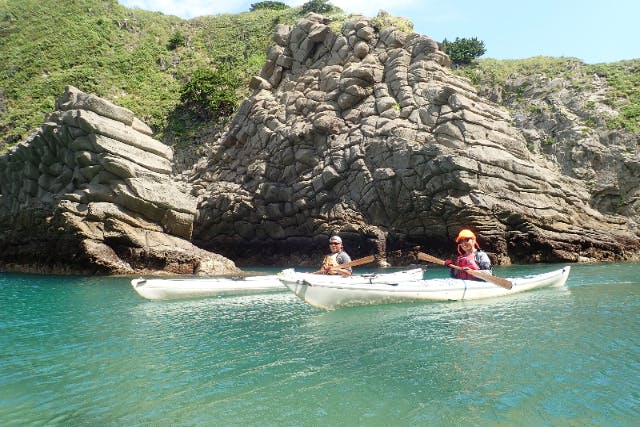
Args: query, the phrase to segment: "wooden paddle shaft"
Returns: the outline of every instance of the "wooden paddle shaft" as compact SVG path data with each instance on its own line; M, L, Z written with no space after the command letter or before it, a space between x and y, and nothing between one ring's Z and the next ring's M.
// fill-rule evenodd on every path
M475 270L460 267L454 264L448 264L448 267L453 268L457 270L463 270L469 274L476 277L495 284L502 287L507 289L511 289L513 285L510 281L485 273ZM432 262L436 264L445 265L445 261L442 260L422 252L418 252L418 258L424 261Z
M361 258L345 263L334 266L329 270L334 270L356 266L370 263L375 261L375 255L371 255ZM327 270L321 269L319 270L312 274L327 274Z
M371 263L375 261L375 256L373 255L372 255L364 257L346 263L340 264L334 267L335 268L344 268L356 266Z

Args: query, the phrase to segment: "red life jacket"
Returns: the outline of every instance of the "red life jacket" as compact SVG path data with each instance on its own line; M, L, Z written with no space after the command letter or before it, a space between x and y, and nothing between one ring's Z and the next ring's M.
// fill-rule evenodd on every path
M456 265L462 268L468 268L472 270L480 270L480 268L476 261L475 254L476 253L472 253L467 255L460 255L456 261ZM476 280L475 277L463 271L459 270L455 272L458 279L471 280Z

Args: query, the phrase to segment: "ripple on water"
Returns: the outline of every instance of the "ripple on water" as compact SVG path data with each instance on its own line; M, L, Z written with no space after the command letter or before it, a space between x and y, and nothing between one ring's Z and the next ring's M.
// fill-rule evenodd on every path
M126 280L108 280L20 279L20 285L0 283L0 419L11 425L241 425L346 425L632 425L639 416L639 283L624 284L631 274L617 264L615 280L598 268L575 266L567 288L542 290L494 300L362 307L327 312L313 308L287 293L168 302L149 302L137 297Z

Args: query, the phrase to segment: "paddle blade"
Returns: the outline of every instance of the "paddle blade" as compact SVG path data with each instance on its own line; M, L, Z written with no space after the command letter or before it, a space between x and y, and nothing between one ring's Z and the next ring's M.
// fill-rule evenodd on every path
M512 289L513 285L510 281L502 278L491 275L487 273L482 272L475 270L466 270L467 273L472 275L483 280L493 283L506 289Z

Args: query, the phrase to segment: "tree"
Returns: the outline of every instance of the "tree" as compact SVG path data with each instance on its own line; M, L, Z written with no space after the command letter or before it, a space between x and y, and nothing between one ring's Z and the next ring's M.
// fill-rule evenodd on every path
M310 0L302 5L301 9L301 13L304 15L311 12L322 14L327 13L332 11L336 8L327 1L329 0Z
M470 39L456 37L455 41L450 42L445 38L442 43L443 49L454 64L459 65L471 64L473 60L483 55L486 51L484 42L474 37Z
M238 104L239 100L236 91L241 83L231 69L199 69L194 72L189 82L183 88L181 92L181 99L185 109L201 119L216 119L230 115Z
M170 50L174 50L178 47L180 46L184 46L186 43L186 39L184 35L178 31L176 31L171 37L169 40L167 48Z
M254 11L262 9L279 10L289 9L290 7L282 2L276 1L262 1L257 3L251 4L250 11Z

